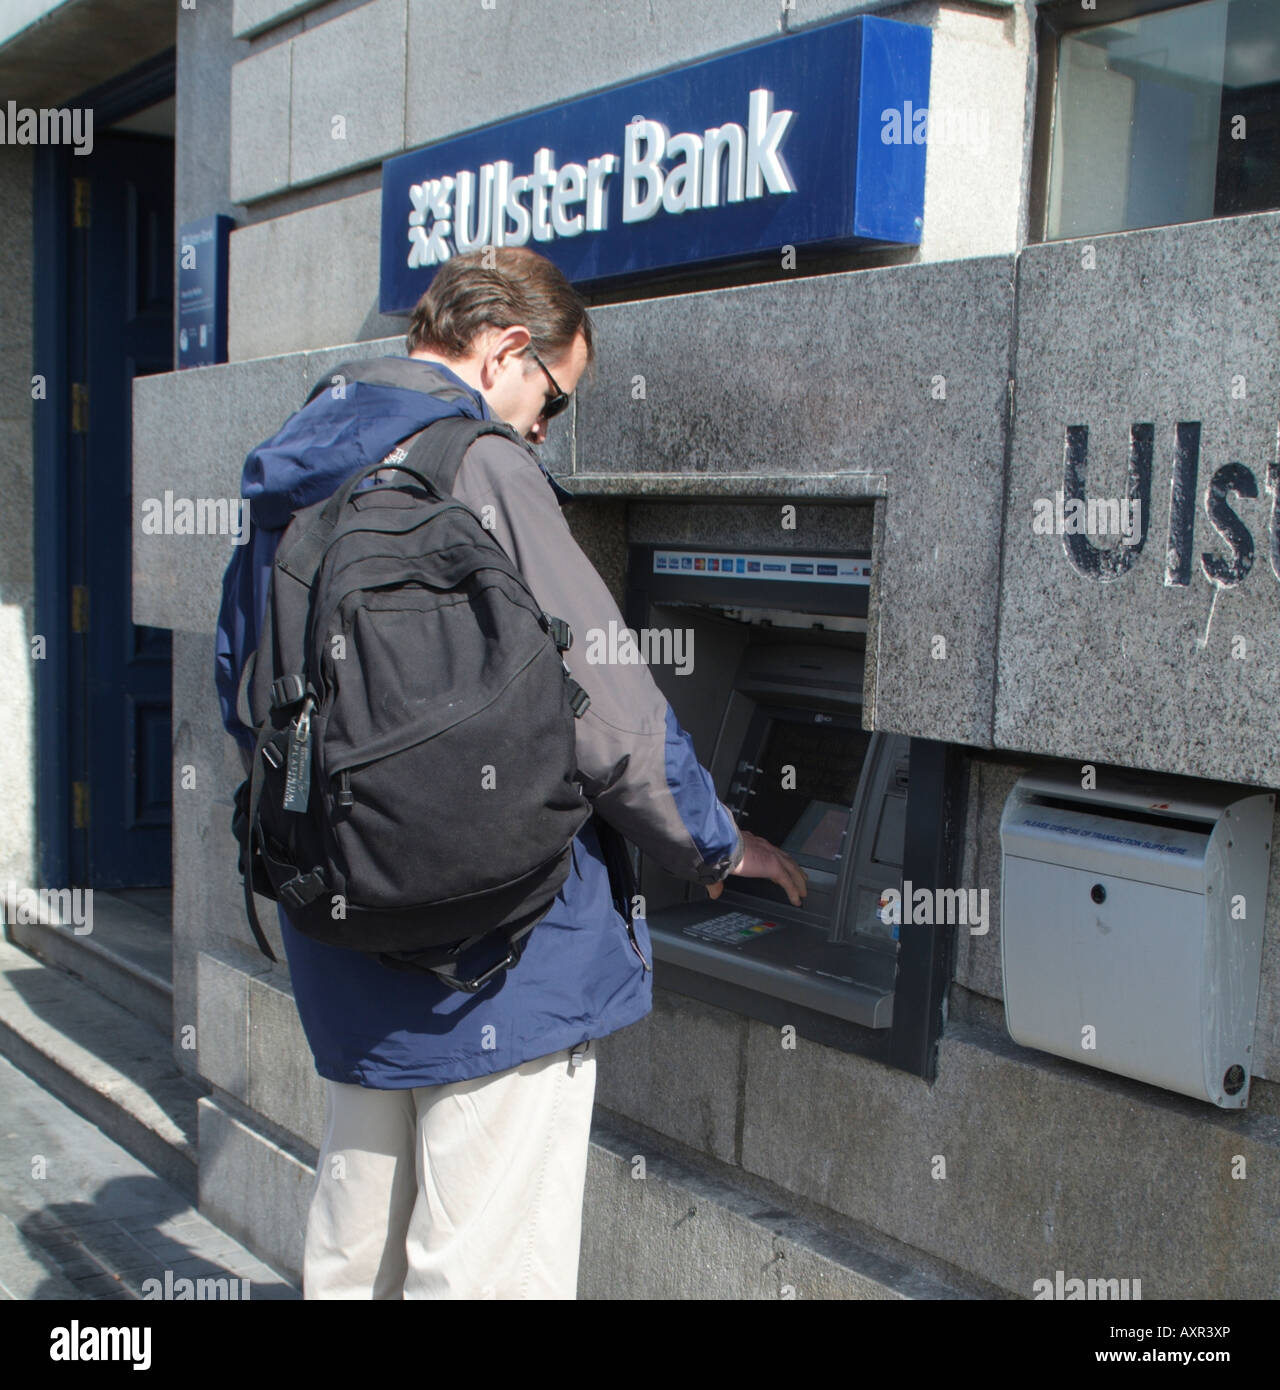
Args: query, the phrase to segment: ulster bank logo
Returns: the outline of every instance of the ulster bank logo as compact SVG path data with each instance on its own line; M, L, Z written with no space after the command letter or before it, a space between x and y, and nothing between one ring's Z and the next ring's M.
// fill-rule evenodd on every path
M555 151L544 146L534 153L531 170L517 175L513 162L501 159L410 185L407 232L409 268L434 267L451 257L488 246L513 247L607 231L611 183L621 177L621 219L624 224L641 223L661 213L673 215L796 192L795 182L780 150L797 113L773 109L774 93L760 87L749 94L747 126L732 121L697 132L670 133L663 123L636 115L624 129L621 155L610 151L557 166Z
M1068 561L1081 576L1104 582L1119 579L1133 569L1143 551L1155 516L1152 509L1152 478L1157 435L1153 423L1131 425L1125 498L1086 496L1090 432L1085 424L1066 427L1062 489L1055 499L1037 498L1033 504L1033 533L1060 535ZM1216 587L1233 587L1246 580L1257 557L1254 536L1234 506L1236 499L1256 500L1260 494L1257 474L1241 460L1227 461L1213 470L1200 492L1201 463L1201 422L1182 421L1175 424L1172 442L1172 472L1168 502L1164 586L1189 587L1195 570ZM1268 546L1272 571L1280 581L1280 534L1276 503L1280 492L1280 434L1275 457L1266 464L1265 488L1270 495ZM1196 513L1199 508L1215 534L1213 549L1196 549ZM1111 538L1099 544L1096 535Z

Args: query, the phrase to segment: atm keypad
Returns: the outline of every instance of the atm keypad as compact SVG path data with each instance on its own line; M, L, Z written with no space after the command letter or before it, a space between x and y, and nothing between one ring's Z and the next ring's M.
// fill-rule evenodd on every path
M741 945L781 929L785 924L761 918L755 914L744 912L734 912L717 917L707 922L683 928L684 934L717 944L734 946Z

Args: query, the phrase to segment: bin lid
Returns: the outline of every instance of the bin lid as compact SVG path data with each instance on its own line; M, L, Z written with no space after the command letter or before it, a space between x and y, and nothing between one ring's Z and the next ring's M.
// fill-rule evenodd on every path
M1226 808L1250 796L1274 795L1263 788L1255 789L1201 779L1169 777L1136 769L1097 768L1095 788L1082 789L1079 763L1061 767L1038 770L1019 779L1016 790L1026 793L1046 795L1083 803L1082 808L1095 812L1107 805L1190 821L1217 822Z
M1001 826L1002 846L1006 863L1011 858L1030 860L1091 873L1199 893L1205 892L1205 863L1212 826L1203 822L1182 827L1148 824L1115 816L1040 804L1015 793L1007 803Z

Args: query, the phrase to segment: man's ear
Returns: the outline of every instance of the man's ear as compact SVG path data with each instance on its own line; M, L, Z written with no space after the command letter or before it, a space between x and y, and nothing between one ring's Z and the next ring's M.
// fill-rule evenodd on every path
M492 378L500 368L504 359L511 354L520 355L531 343L531 336L527 328L521 325L514 325L497 332L491 339L486 350L484 368L488 377ZM490 379L485 384L492 384Z

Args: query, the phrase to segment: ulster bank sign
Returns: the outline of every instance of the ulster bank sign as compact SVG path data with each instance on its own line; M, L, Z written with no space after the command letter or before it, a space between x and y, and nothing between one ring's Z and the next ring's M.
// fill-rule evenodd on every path
M922 224L931 34L925 27L860 16L772 41L599 93L405 154L384 164L381 215L381 310L406 313L425 290L436 268L451 256L487 246L529 246L550 258L577 284L597 283L766 256L775 259L783 249L919 243Z

